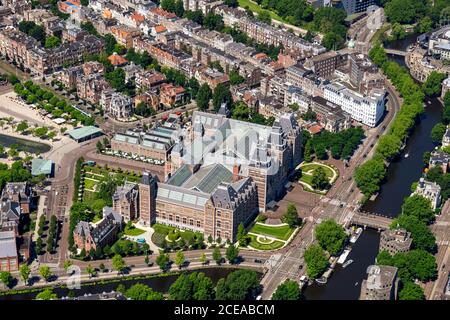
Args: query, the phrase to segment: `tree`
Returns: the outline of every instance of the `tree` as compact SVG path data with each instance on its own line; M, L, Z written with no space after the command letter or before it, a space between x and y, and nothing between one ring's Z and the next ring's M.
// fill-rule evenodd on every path
M263 10L259 12L257 18L262 22L266 23L270 25L272 21L269 11L265 10Z
M96 144L96 148L98 153L100 153L103 148L103 145L101 141L98 141Z
M89 264L88 265L86 268L86 272L89 276L90 279L92 277L95 276L96 272L94 268Z
M236 263L237 260L239 256L239 248L233 245L231 245L227 248L226 253L226 257L229 261L231 265L232 264Z
M153 291L154 290L146 285L140 283L136 283L127 290L125 291L124 296L132 300L163 300L163 296L161 293Z
M305 251L304 256L305 261L307 266L307 273L309 277L314 279L321 275L325 271L328 266L328 260L326 254L319 244L313 244Z
M286 211L282 218L283 222L286 223L292 228L300 224L301 223L301 219L298 216L297 208L296 207L293 203L289 203L287 207Z
M240 75L238 71L239 70L234 69L229 72L230 85L237 85L242 83L245 82L245 78Z
M312 140L310 139L308 139L305 145L304 152L304 158L305 162L310 162L312 160L311 158L312 144Z
M230 107L233 101L231 92L230 92L229 88L222 83L221 83L216 86L216 87L214 91L213 98L213 102L214 110L217 112L222 104L224 103L229 107Z
M36 240L35 248L35 252L38 256L41 252L43 247L42 238L40 237ZM42 231L42 229L39 229L39 231Z
M80 0L80 4L83 6L86 6L86 8L89 4L89 0Z
M182 273L170 287L169 290L169 300L208 300L212 299L214 294L213 285L211 279L207 277L204 273L194 272L188 275Z
M176 0L174 6L174 13L179 17L183 17L185 11L184 8L183 4L183 0Z
M256 272L252 270L237 270L230 273L225 279L223 278L218 281L216 288L216 300L243 300L250 299L255 296L260 287L259 278Z
M355 174L355 180L358 187L364 195L369 196L379 190L381 182L384 178L386 173L384 163L381 159L374 158L367 161L357 168Z
M275 292L272 296L272 300L299 300L301 296L301 291L299 287L299 285L296 281L288 279L282 283L278 286Z
M204 27L205 27L211 30L220 31L223 29L224 25L223 19L221 15L215 14L213 12L209 12L204 18L203 20L204 24L203 22Z
M385 135L380 138L379 143L377 147L376 152L382 155L384 159L390 160L398 154L400 150L401 146L401 139L394 135Z
M211 100L212 96L212 92L210 88L207 83L204 83L200 88L197 93L196 101L198 106L199 110L204 111L208 109L209 105L209 101Z
M441 87L442 81L446 78L446 74L445 73L441 73L434 71L432 71L423 85L423 89L424 93L428 96L431 96L440 95L441 91Z
M44 265L39 268L39 274L44 278L47 283L50 278L51 278L52 274L51 270L50 270L49 266L45 265Z
M124 261L121 255L116 254L112 259L112 265L113 269L119 272L120 273L122 273L126 266Z
M442 123L437 123L432 129L431 134L431 138L434 143L440 143L446 131L447 127Z
M28 124L26 120L21 121L18 125L17 124L16 131L21 132L22 132L28 129Z
M415 194L409 197L405 198L404 202L402 206L402 214L414 216L418 219L428 224L434 217L434 212L431 207L431 201L423 196Z
M70 260L65 260L64 263L64 268L66 272L67 272L70 267L71 265L72 267L72 261Z
M10 288L12 284L14 279L11 274L10 272L5 271L1 271L0 274L0 280L3 284L4 286Z
M217 247L215 247L213 251L212 257L214 261L215 261L217 265L221 265L220 264L222 260L222 256L220 252L220 249Z
M332 219L327 219L318 225L315 230L316 238L323 249L327 251L332 255L337 255L342 249L345 244L346 238L347 240L347 235L344 230L343 227L336 223L336 221Z
M238 1L239 0L225 0L224 3L226 5L233 8L237 8L239 4Z
M208 260L205 253L202 253L199 259L199 260L202 264L203 265L207 264Z
M165 271L167 268L169 261L170 261L169 256L168 254L165 254L161 252L157 258L156 259L156 263L160 268L163 271Z
M44 290L43 291L36 295L36 299L39 300L55 300L57 299L57 295L54 293L53 292L51 288L48 288Z
M329 185L329 181L326 175L326 174L325 170L321 167L319 167L315 169L313 173L311 183L314 188L320 190L326 189Z
M185 261L185 257L182 251L183 250L178 250L180 251L177 251L174 262L175 262L176 266L177 264L180 270L183 265L184 265Z
M386 16L390 22L395 23L407 24L415 22L417 18L421 18L425 14L426 10L425 2L412 0L390 0L385 6L385 12Z
M55 36L51 36L47 38L46 37L45 44L45 48L49 49L57 47L61 44L61 40L57 37Z
M432 253L436 251L437 246L435 237L431 231L424 222L419 220L416 216L410 215L404 215L402 214L392 222L391 228L396 228L400 227L405 229L409 232L411 232L411 236L413 240L412 244L413 248L422 249Z
M246 232L246 231L243 223L241 222L238 226L236 237L239 243L245 236Z
M162 9L163 9L170 12L174 13L175 11L175 0L162 0L160 4Z
M399 300L425 300L425 297L423 289L419 285L412 282L406 282L403 287L399 292Z
M419 33L427 33L433 30L433 23L430 17L428 16L426 16L420 20L418 30L419 28Z
M24 264L20 267L19 271L21 279L24 281L25 285L27 285L28 279L31 273L31 271L28 265Z

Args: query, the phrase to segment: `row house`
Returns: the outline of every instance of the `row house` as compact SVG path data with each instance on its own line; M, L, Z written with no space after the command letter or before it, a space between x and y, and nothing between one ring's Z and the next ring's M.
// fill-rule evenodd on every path
M203 67L203 68L196 71L195 77L198 81L200 85L207 83L211 90L214 90L218 84L222 84L226 85L229 83L229 79L228 75L214 69L212 69L208 67Z
M3 1L2 2L3 6L5 6L11 9L14 14L23 15L24 12L32 9L32 2L27 0L5 0Z
M185 10L196 11L200 11L205 15L206 15L211 12L213 12L216 7L224 5L222 0L183 0L183 6Z
M25 68L29 69L39 74L44 74L58 70L67 65L74 65L80 63L85 55L98 54L103 51L103 42L95 36L87 35L80 41L72 43L64 43L57 48L47 49L42 48L39 43L32 38L19 31L8 29L3 29L0 33L0 42L1 46L0 51L3 55L7 56L8 60L14 61L18 64L22 64Z
M147 107L157 111L160 109L160 102L159 95L155 93L157 92L151 91L146 91L140 94L139 94L134 97L134 106L137 107L139 103L143 102Z
M310 43L295 35L284 30L281 30L259 21L253 18L248 17L245 13L238 9L223 6L219 6L215 10L216 13L222 15L225 26L237 27L251 38L260 43L268 45L283 46L283 48L300 53L305 57L310 56L317 55L326 51L324 47L320 45Z
M64 24L61 19L57 17L51 13L47 10L41 9L31 9L33 10L28 10L23 13L24 20L30 21L43 26L46 33L54 35L60 33L64 30Z
M159 89L159 88L162 84L166 82L166 76L163 74L159 72L152 70L153 71L147 70L142 70L142 71L135 74L135 81L136 87L138 90L142 90Z
M161 43L151 43L147 46L149 54L156 58L161 65L176 69L178 69L183 61L188 60L193 58L185 53L176 49L167 46Z
M70 42L74 42L81 41L86 36L89 34L88 32L75 25L67 25L65 29L62 32L62 40L65 41Z
M124 46L128 49L133 47L133 38L140 36L141 32L138 28L128 27L130 26L117 24L110 27L110 33L114 36L118 43Z
M160 88L160 103L167 107L172 107L172 106L181 104L185 102L187 98L187 94L185 89L184 88L180 86L176 86L172 84L163 84Z
M110 90L112 89L110 85L99 72L94 74L87 74L89 75L84 74L77 77L76 81L76 85L77 93L78 97L92 104L96 104L100 102L102 92L106 90Z

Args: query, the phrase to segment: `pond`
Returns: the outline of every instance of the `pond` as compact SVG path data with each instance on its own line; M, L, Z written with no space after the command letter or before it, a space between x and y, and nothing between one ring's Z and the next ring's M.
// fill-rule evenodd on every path
M11 136L2 134L0 134L0 145L4 146L5 147L9 147L14 144L18 145L18 149L19 151L23 151L31 153L37 153L41 154L50 151L51 147L51 146L47 144L16 137Z

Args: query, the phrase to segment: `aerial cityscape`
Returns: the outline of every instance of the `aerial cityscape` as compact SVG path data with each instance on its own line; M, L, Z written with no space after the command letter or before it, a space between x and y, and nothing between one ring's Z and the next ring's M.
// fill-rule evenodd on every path
M238 311L225 308L227 314L274 312L267 303L263 312L247 301L293 300L450 300L450 1L443 0L1 0L0 11L0 301L25 300L225 300L246 301ZM207 310L180 306L173 314L206 316Z

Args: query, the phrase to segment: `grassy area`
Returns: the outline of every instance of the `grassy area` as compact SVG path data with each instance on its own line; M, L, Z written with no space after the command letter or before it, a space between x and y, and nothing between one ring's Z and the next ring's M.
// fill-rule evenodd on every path
M170 233L174 234L177 229L173 227L160 224L154 224L152 227L155 231L153 235L152 236L152 240L156 245L160 245L165 237ZM192 231L186 230L178 230L179 235L185 242L189 242L191 239L195 238L201 234Z
M323 169L324 169L326 176L328 179L332 178L334 174L333 170L327 166L314 163L308 163L301 166L302 173L309 173L312 175L314 171L315 170L320 167Z
M281 241L276 240L271 243L265 244L263 244L259 242L256 240L257 236L253 235L248 235L248 236L250 239L249 246L250 246L255 249L262 250L275 250L280 248L283 247L284 243Z
M288 240L290 236L294 230L289 225L275 226L265 225L256 223L250 230L249 232L272 237L282 240Z
M97 182L89 179L85 179L84 181L84 185L85 189L92 190L97 190L97 188L98 182Z
M386 23L378 30L377 30L373 37L372 36L371 43L375 43L383 40L383 36L386 31L390 29L391 26L390 23Z
M143 230L135 227L130 229L125 229L124 232L125 235L132 236L138 236L146 232L144 231L146 230Z
M125 179L130 182L140 182L141 178L141 176L139 173L127 171L117 170L110 168L105 169L104 167L98 166L91 167L89 166L85 166L84 169L86 173L86 175L92 178L100 180L106 179L106 177L110 174L112 174L117 178L121 180L125 180Z
M259 12L265 11L269 12L270 15L273 20L276 20L284 23L288 23L287 21L274 12L270 10L266 10L261 8L258 4L249 0L238 0L239 4L240 7L245 8L247 5L251 11L257 13L261 13Z

